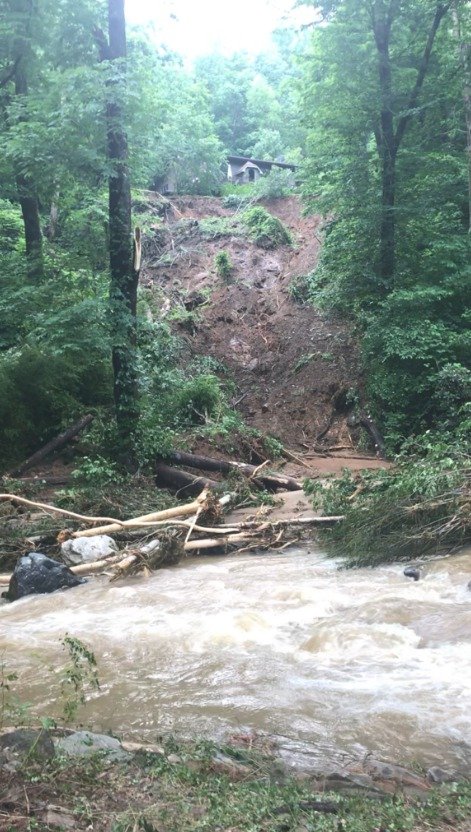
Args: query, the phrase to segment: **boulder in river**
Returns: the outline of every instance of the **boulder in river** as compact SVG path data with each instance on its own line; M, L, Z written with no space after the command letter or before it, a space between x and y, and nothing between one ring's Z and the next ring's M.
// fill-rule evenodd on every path
M67 566L40 553L33 552L21 557L17 563L9 584L9 588L6 596L9 600L13 601L25 596L36 594L49 594L59 589L70 588L87 582L86 580L75 575Z
M415 581L419 581L420 579L420 571L418 568L414 567L406 567L404 570L403 574L407 577L411 578Z
M119 551L117 544L112 538L106 535L97 535L90 537L86 537L66 540L61 546L61 553L66 564L71 565L76 565L98 561L114 555Z

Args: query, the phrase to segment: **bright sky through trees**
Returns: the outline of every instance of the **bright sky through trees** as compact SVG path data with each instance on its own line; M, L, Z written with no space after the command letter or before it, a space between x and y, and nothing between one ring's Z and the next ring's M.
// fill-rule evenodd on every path
M269 48L272 30L289 22L302 22L312 17L312 10L293 10L294 0L238 0L237 5L224 0L164 0L158 3L153 0L127 0L126 14L129 22L143 24L148 22L153 25L156 39L189 59L215 51L227 54L237 51L261 52Z

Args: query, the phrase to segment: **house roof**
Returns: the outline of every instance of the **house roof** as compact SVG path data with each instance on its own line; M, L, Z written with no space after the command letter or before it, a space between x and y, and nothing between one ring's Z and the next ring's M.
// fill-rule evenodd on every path
M288 169L295 171L297 167L296 165L282 162L278 162L270 160L261 160L253 159L249 157L245 157L233 155L229 155L227 158L229 163L239 164L243 166L247 163L252 163L258 167L263 166L276 166L281 168Z

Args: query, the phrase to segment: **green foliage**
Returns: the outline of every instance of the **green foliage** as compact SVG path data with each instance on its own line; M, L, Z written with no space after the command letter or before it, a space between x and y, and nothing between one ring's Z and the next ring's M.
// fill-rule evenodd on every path
M282 245L290 245L292 241L291 235L279 219L270 214L266 209L260 206L255 206L246 210L242 215L242 221L249 233L250 237L256 245L266 249L272 249Z
M211 374L203 374L185 383L178 396L177 407L178 416L184 423L195 424L203 424L215 418L222 407L223 399L221 384L218 378Z
M341 478L330 481L327 487L318 481L308 480L304 486L306 493L312 496L314 506L331 515L345 515L345 520L323 535L329 550L334 556L344 558L347 566L375 566L384 562L403 560L446 552L471 541L471 496L469 487L471 471L468 431L468 445L464 433L453 442L453 437L426 433L420 443L406 445L395 467L389 470L362 471L359 475L345 470Z
M228 281L230 278L234 267L232 261L228 252L224 250L217 252L215 259L215 268L217 273L223 280Z
M69 664L64 668L61 689L64 702L63 711L65 723L74 721L80 706L85 704L87 694L99 690L99 684L96 659L92 651L78 638L66 634L62 642L63 647L67 650L69 657Z
M82 365L77 363L73 356L66 357L32 347L19 351L12 351L0 359L0 453L1 467L6 468L15 462L25 458L80 413L85 405L95 405L100 395L99 387L95 387L97 376L90 375L91 368L82 355Z
M254 183L253 190L254 196L256 200L267 199L272 199L286 197L295 191L294 173L289 170L274 167L271 171L259 179Z
M368 395L375 417L388 437L390 448L397 449L406 435L458 422L465 386L448 367L460 364L464 373L471 360L469 333L469 261L468 168L464 145L465 116L461 96L466 82L461 64L456 25L452 25L450 9L438 30L422 88L413 108L408 110L425 44L430 34L435 7L422 0L391 6L388 108L397 140L402 123L405 129L395 154L394 239L394 274L386 279L381 268L381 240L384 234L384 185L385 145L382 137L384 106L378 49L381 41L373 31L385 9L380 3L373 16L367 0L341 0L324 4L325 24L315 28L302 63L301 93L307 131L307 158L303 168L303 194L309 209L325 216L323 248L317 268L291 289L297 299L333 308L354 320L363 336L363 353ZM447 416L441 403L440 390L447 377L457 396L450 392ZM456 10L464 38L469 28L469 16L460 5Z
M101 488L108 485L121 483L124 479L116 464L100 455L97 455L92 458L85 456L81 457L79 466L73 470L71 477L74 483L80 487L92 486L94 488Z

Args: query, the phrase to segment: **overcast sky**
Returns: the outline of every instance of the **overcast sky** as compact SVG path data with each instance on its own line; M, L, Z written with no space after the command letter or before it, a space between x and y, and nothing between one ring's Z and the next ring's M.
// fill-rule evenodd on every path
M129 23L152 24L154 28L154 37L159 43L164 43L188 59L215 51L229 54L243 49L254 53L266 50L270 44L271 31L290 20L306 18L306 14L313 18L311 9L292 13L295 0L239 0L232 2L225 0L126 0L126 15Z

